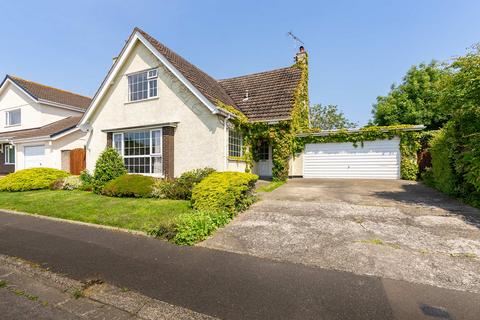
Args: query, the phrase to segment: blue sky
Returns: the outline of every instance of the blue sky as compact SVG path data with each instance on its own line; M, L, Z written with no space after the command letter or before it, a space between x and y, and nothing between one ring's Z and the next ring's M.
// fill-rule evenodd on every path
M214 77L218 79L287 66L293 62L296 45L286 34L290 29L303 40L310 57L310 103L337 104L351 120L364 124L371 118L371 106L377 96L386 94L392 82L398 82L410 66L424 61L443 60L465 53L466 48L480 40L480 1L417 0L383 1L222 1L99 1L2 1L0 8L2 15L2 44L0 52L0 74L10 73L32 80L87 95L94 94L111 64L111 58L118 53L134 26L140 27Z

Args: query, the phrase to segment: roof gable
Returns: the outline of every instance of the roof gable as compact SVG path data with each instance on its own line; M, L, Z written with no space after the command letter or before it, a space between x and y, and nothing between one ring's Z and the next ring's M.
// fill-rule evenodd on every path
M61 106L70 107L82 110L86 110L91 102L90 98L70 92L23 79L15 76L7 75L2 85L2 88L5 82L9 80L12 82L29 96L36 101L60 105Z
M213 78L195 66L148 34L139 28L135 29L151 44L180 72L188 79L190 83L196 87L209 101L215 105L219 101L225 104L234 106L234 102L230 96L226 92L224 88Z
M266 121L290 119L294 101L294 92L300 81L302 71L296 66L227 79L217 81L206 73L201 70L139 28L135 28L126 43L121 52L102 83L81 121L81 126L87 129L89 120L108 88L108 84L114 80L138 40L142 43L213 113L236 116L226 110L222 109L219 103L231 106L244 113L250 121ZM247 89L249 93L249 100L244 100Z
M208 83L203 86L199 85L200 80L196 80L197 86L194 85L189 79L209 78L215 82L217 82L207 75L172 51L138 28L135 28L127 41L118 57L106 76L83 117L80 123L82 127L88 127L88 121L108 89L108 84L112 82L120 71L127 58L134 49L136 42L139 41L158 58L161 63L176 77L213 113L228 113L218 108L212 100L217 100L211 95L207 98L203 88L209 87ZM223 91L224 89L217 83L217 86ZM204 81L211 83L208 79ZM198 75L192 77L192 74ZM181 67L180 71L177 67ZM227 98L229 96L224 93ZM230 98L229 102L233 102Z

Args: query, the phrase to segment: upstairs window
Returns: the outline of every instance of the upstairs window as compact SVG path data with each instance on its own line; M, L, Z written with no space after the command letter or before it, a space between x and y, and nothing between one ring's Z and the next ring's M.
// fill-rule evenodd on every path
M237 131L233 129L229 129L229 151L228 155L231 157L242 157L243 155L243 138L240 132Z
M158 73L158 69L153 69L146 71L142 72L133 74L128 76L129 101L139 101L151 98L157 97L157 89Z
M16 110L12 110L6 111L6 126L11 126L20 125L21 123L21 109L14 109Z
M12 145L5 145L5 164L10 165L14 165L15 163L15 147Z

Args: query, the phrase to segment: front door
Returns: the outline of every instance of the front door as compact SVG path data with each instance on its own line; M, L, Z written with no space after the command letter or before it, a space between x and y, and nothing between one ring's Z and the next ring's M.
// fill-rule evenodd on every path
M258 146L257 153L259 160L257 163L257 174L262 177L271 177L272 175L272 164L271 151L271 147L268 143L268 141L262 141L260 145Z

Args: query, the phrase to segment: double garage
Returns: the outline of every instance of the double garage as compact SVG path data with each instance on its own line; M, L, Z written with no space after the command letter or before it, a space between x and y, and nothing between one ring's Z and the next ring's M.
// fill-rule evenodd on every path
M360 142L354 144L350 142L334 143L318 143L306 144L303 155L303 178L334 178L357 179L400 179L400 164L401 160L400 151L400 138L394 138L390 140L379 140Z

